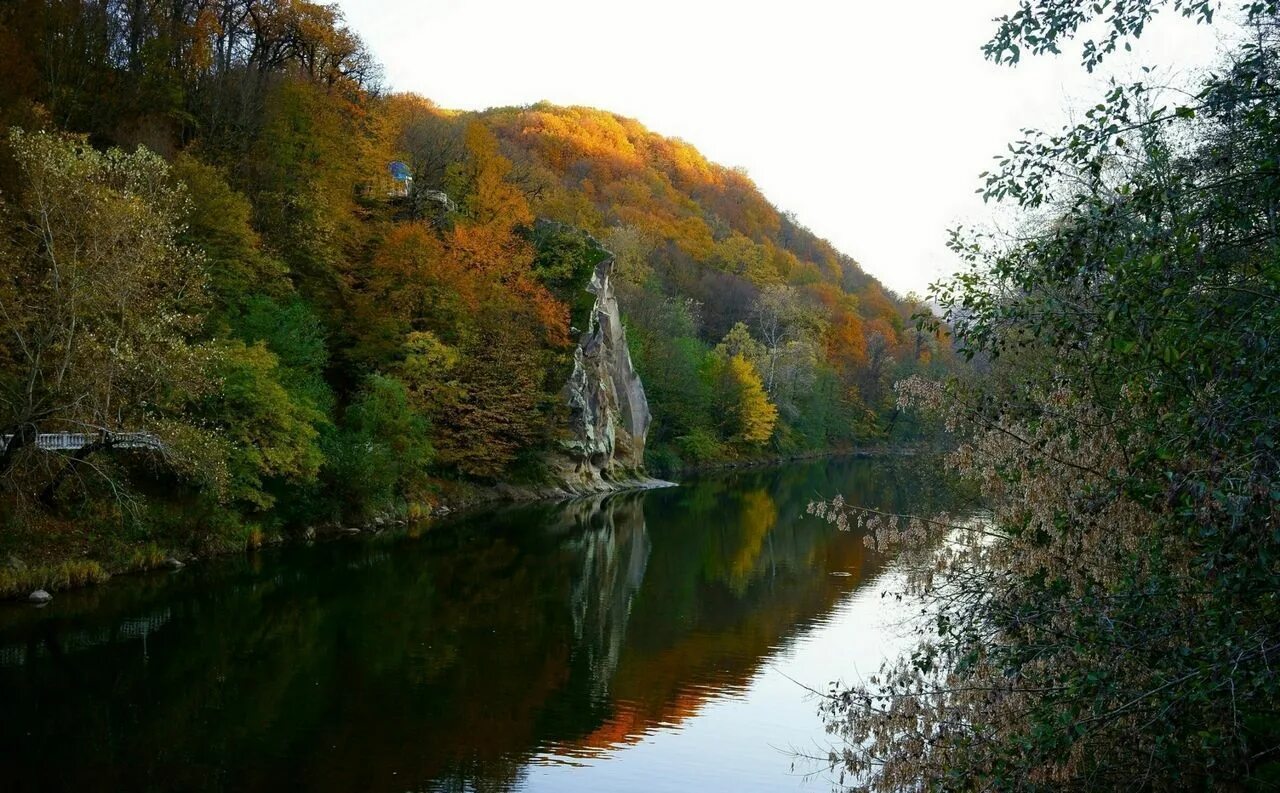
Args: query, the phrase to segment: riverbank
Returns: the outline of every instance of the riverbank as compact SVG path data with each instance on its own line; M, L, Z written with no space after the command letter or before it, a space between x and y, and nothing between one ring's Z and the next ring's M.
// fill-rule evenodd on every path
M806 452L789 455L727 460L687 466L681 468L677 475L688 476L717 471L741 470L818 460L844 458L864 459L889 455L900 456L911 456L921 453L925 447L913 445L891 446L856 447Z
M84 522L44 517L38 525L24 526L0 551L0 600L24 600L38 592L55 593L103 583L114 577L182 567L200 561L293 542L308 542L346 536L375 535L394 530L421 533L437 521L483 506L505 503L566 500L603 493L641 490L675 486L678 482L640 475L587 489L554 482L481 484L442 480L435 502L379 516L360 524L329 523L316 525L295 533L267 533L256 527L248 527L243 534L243 544L203 542L201 537L179 538L92 527ZM823 459L917 454L917 448L873 447L727 461L681 468L679 478L714 472L757 468Z
M297 532L267 532L257 527L248 527L232 542L197 536L177 537L160 532L134 533L124 529L105 529L90 522L43 516L10 532L0 549L0 600L24 600L44 602L55 593L103 583L114 577L165 569L178 569L195 562L293 542L308 542L345 536L376 535L391 530L423 532L434 522L488 504L568 500L603 493L647 490L677 484L645 475L614 481L603 481L595 488L571 487L554 483L503 483L487 486L464 482L441 481L436 499L428 504L417 504L355 524L344 522L320 523Z

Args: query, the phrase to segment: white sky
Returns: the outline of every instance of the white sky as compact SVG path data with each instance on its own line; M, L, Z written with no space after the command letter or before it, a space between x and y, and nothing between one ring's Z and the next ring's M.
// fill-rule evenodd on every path
M349 22L384 65L391 90L418 92L445 107L464 109L549 102L594 106L635 118L657 132L687 140L716 162L745 168L769 200L860 261L864 268L897 292L920 291L953 268L945 230L960 221L980 222L990 214L973 192L980 174L1022 127L1060 127L1069 108L1093 105L1101 92L1101 77L1086 75L1072 46L1060 58L1027 58L1016 68L993 66L982 59L979 46L990 37L993 16L1012 11L1017 0L915 0L911 3L864 0L632 0L339 0ZM1223 29L1200 27L1163 14L1127 58L1112 60L1107 71L1131 77L1139 65L1176 65L1182 72L1213 61Z

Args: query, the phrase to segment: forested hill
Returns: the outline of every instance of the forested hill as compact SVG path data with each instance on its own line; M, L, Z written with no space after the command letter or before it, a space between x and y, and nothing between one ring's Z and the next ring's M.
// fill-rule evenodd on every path
M881 438L892 412L890 387L894 379L951 353L946 344L916 331L911 318L921 304L890 293L853 260L770 204L743 171L711 163L688 143L655 134L636 121L596 109L540 104L525 108L500 108L474 116L496 133L538 215L590 231L618 256L620 289L636 355L659 419L653 431L658 453L696 462L736 453L723 447L742 440L717 423L726 411L716 404L718 387L707 375L716 358L741 354L755 369L780 417L768 440L772 448L789 451L816 449Z
M334 7L297 0L15 0L0 7L0 122L9 130L0 146L3 243L0 247L0 434L11 437L0 456L0 497L27 523L120 519L147 535L179 520L208 543L233 545L312 521L363 517L432 502L441 482L537 478L540 455L558 444L565 411L562 389L589 303L582 287L607 248L618 258L614 274L636 363L653 405L649 465L662 472L692 464L833 448L885 437L893 414L890 382L903 373L946 364L950 343L915 331L909 318L917 306L886 291L852 261L770 204L743 172L711 164L691 146L604 111L543 105L460 114L381 88L377 62ZM52 431L93 435L101 441L73 454L50 454L34 437ZM117 432L143 433L157 442L131 446L110 441Z

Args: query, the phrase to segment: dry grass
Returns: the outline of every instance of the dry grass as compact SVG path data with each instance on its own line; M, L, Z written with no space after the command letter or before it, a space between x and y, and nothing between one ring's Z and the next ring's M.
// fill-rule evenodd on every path
M10 598L26 595L35 590L57 591L100 583L110 578L110 573L98 562L91 560L71 560L49 565L27 566L11 566L0 568L0 597Z
M133 549L128 558L123 561L122 568L129 571L142 571L155 569L163 565L171 555L153 543L149 543L143 546Z

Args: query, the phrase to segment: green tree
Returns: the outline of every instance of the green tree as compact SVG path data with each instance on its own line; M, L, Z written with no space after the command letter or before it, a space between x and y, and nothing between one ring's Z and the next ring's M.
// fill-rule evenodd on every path
M174 160L172 175L185 186L191 201L182 240L204 252L210 289L224 305L236 303L251 294L282 294L290 289L284 264L263 252L261 238L252 225L253 208L248 199L233 189L220 171L185 153Z
M735 324L714 349L715 353L727 359L735 357L742 357L753 365L758 372L760 368L768 359L767 352L763 344L753 338L748 327L745 323L740 322Z
M226 342L220 346L216 369L220 387L204 404L203 414L216 428L225 448L226 496L255 510L265 510L273 505L275 498L266 487L271 480L304 484L315 480L324 458L319 445L319 426L324 420L324 415L312 405L295 399L282 382L279 360L261 341L251 346L238 342Z
M282 304L264 295L247 298L230 316L231 332L249 345L261 342L277 357L279 365L279 380L290 392L294 400L304 403L327 417L333 413L335 397L324 375L329 361L326 331L310 307L296 296Z
M395 508L399 504L412 503L425 499L428 494L428 469L434 457L434 451L429 441L429 422L411 406L408 391L403 383L395 378L382 375L370 375L346 412L334 455L332 476L336 487L343 496L340 508L353 517L363 518Z

